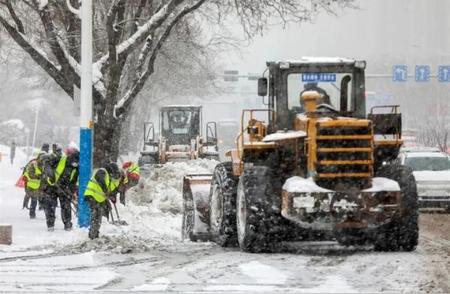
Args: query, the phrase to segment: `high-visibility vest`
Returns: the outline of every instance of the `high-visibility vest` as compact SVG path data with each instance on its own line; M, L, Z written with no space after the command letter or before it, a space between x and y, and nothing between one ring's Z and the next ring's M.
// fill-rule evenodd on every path
M137 175L138 179L140 176L140 168L137 164L133 162L126 170L126 175L124 181L124 182L126 185L129 181L128 177L130 174L134 174Z
M110 182L110 186L109 188L111 192L115 190L119 187L121 180L122 179L118 179L112 178Z
M75 169L73 169L70 175L70 182L72 182L75 176L77 170ZM78 184L78 180L79 180L77 176L77 186Z
M67 156L66 155L62 155L59 161L55 171L55 182L53 182L49 179L47 179L47 182L52 186L54 186L59 180L65 169L67 160Z
M37 161L33 161L29 163L31 165L29 166L27 165L24 175L27 179L27 183L26 186L27 188L32 190L36 190L40 188L40 182L41 184L40 176L42 173L42 171L38 166L36 162ZM28 169L30 166L34 168L34 174L35 174L37 178L32 178L28 171Z
M108 172L103 168L99 169L99 170L95 171L88 184L84 194L85 197L92 197L96 202L101 203L105 202L107 197L106 193L112 192L114 190L113 188L115 180L111 180ZM105 184L107 188L108 191L103 191L103 190L95 178L96 173L100 170L102 170L105 172Z

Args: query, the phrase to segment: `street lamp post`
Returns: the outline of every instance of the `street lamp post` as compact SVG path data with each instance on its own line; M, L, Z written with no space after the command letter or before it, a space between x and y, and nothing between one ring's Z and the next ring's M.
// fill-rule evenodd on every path
M37 104L35 112L35 118L33 134L32 143L32 147L31 152L33 155L34 148L35 148L37 132L38 122L40 106L40 104Z
M78 223L80 227L88 227L90 222L90 210L84 200L84 192L90 179L92 168L93 131L92 106L92 0L83 0L81 7L81 86L80 109L80 152L78 210Z

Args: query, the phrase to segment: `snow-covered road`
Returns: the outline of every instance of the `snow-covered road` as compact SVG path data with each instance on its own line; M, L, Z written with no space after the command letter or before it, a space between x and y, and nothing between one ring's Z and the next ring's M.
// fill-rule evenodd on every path
M277 292L301 293L320 292L450 292L450 237L448 233L450 217L446 215L422 215L420 244L417 250L411 253L377 253L368 248L346 249L332 242L283 244L284 253L274 254L247 254L234 249L224 249L210 243L182 242L179 237L181 224L180 207L181 173L208 172L214 165L205 161L188 164L169 165L151 174L148 182L129 195L133 202L120 209L121 216L131 224L127 227L117 227L107 224L102 227L102 237L95 241L88 241L86 230L76 229L71 232L63 231L61 221L57 222L56 232L46 232L43 213L39 211L37 220L28 220L27 210L21 210L23 192L13 186L20 172L20 164L12 166L4 161L0 163L0 222L13 224L13 246L0 245L0 292L40 291L77 292L93 290L116 291L155 291L232 293Z

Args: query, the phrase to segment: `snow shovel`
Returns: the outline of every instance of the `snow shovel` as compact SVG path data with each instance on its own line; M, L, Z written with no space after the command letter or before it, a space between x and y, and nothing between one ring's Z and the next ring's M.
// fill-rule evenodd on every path
M111 221L110 223L117 226L124 226L128 225L125 221L121 221L119 216L117 208L115 204L116 203L113 203L115 208L116 213L118 220L116 220L114 219L114 215L112 211L112 209L110 209ZM108 206L111 208L111 205ZM110 202L109 204L111 204Z
M76 210L77 205L74 202L70 194L69 194L62 188L58 185L54 185L58 188L57 189L61 191L70 202L71 204L71 208L73 212L74 212L76 216L77 214L77 208Z
M128 224L125 220L121 220L120 218L116 204L117 203L113 203L115 210L117 218L117 222L121 225L127 226Z

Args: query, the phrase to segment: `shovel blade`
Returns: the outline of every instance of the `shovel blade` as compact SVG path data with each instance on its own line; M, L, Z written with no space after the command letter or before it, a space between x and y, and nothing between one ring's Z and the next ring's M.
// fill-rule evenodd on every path
M128 226L128 223L126 221L120 220L122 221L114 220L116 221L111 221L110 224L117 226Z

